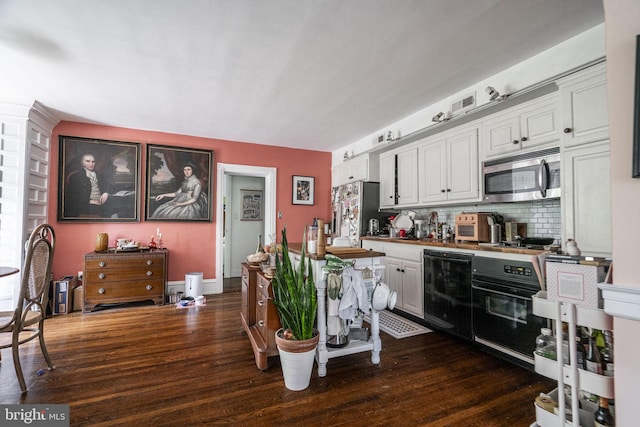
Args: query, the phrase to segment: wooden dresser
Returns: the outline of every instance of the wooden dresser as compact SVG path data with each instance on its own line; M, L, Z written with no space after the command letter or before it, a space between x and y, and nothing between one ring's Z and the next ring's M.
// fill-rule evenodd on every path
M276 308L272 301L271 280L265 276L259 268L255 268L243 262L242 269L243 288L242 293L242 310L241 315L243 326L248 336L252 346L257 367L261 370L266 370L268 366L268 357L279 355L275 342L275 333L281 326L279 316Z
M129 252L119 252L110 250L106 252L91 252L84 255L84 312L92 311L99 305L146 301L150 300L160 305L165 303L165 289L167 281L167 264L168 250L160 250Z

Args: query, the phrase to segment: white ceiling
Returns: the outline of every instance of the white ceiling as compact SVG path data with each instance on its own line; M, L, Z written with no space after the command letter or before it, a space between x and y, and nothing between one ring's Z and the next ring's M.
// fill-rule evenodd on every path
M264 144L334 151L605 21L601 0L153 0L0 0L0 99L39 100L61 119Z

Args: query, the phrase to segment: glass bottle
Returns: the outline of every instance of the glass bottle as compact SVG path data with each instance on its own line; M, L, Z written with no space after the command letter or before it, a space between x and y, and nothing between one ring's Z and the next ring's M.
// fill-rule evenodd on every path
M576 364L578 368L582 369L586 369L585 366L586 352L585 347L583 343L582 337L581 328L577 327L576 336Z
M605 347L601 349L601 354L603 373L606 376L614 377L614 367L613 344L613 336L612 331L604 331Z
M262 235L258 235L258 241L257 246L256 253L263 253L265 252L262 244Z
M599 397L599 404L598 408L594 413L594 427L601 427L614 426L614 422L613 417L609 409L609 404L607 399L603 397Z
M541 333L536 339L536 347L535 354L549 359L556 360L557 356L555 341L550 328L542 328Z
M602 375L602 362L599 349L597 348L595 336L589 335L589 341L585 362L585 367L587 371L598 374Z

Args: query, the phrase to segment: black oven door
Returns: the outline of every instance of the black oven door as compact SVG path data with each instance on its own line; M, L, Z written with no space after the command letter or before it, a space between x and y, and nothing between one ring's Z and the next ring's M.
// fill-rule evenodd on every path
M533 290L485 279L474 278L472 282L473 306L473 331L475 341L527 362L533 363L533 352L535 348L535 339L540 333L540 329L547 326L548 321L533 314L532 309L532 295L536 293Z

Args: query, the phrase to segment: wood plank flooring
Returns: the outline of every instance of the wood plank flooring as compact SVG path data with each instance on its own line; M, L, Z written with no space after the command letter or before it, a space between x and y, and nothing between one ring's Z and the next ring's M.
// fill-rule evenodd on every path
M57 369L37 375L38 370L47 367L35 341L22 348L23 369L30 389L24 397L20 394L9 351L3 351L0 367L0 403L65 403L70 405L71 426L184 426L225 424L234 425L412 426L528 426L535 420L533 401L539 392L554 389L554 382L483 352L477 348L437 332L398 340L382 332L381 365L372 365L369 352L329 360L327 377L319 378L314 367L310 388L299 393L285 389L277 358L270 360L270 369L263 372L256 368L251 347L240 323L240 294L235 287L225 287L225 293L207 296L207 306L179 309L169 305L110 309L88 314L76 313L50 318L45 326L48 348Z

